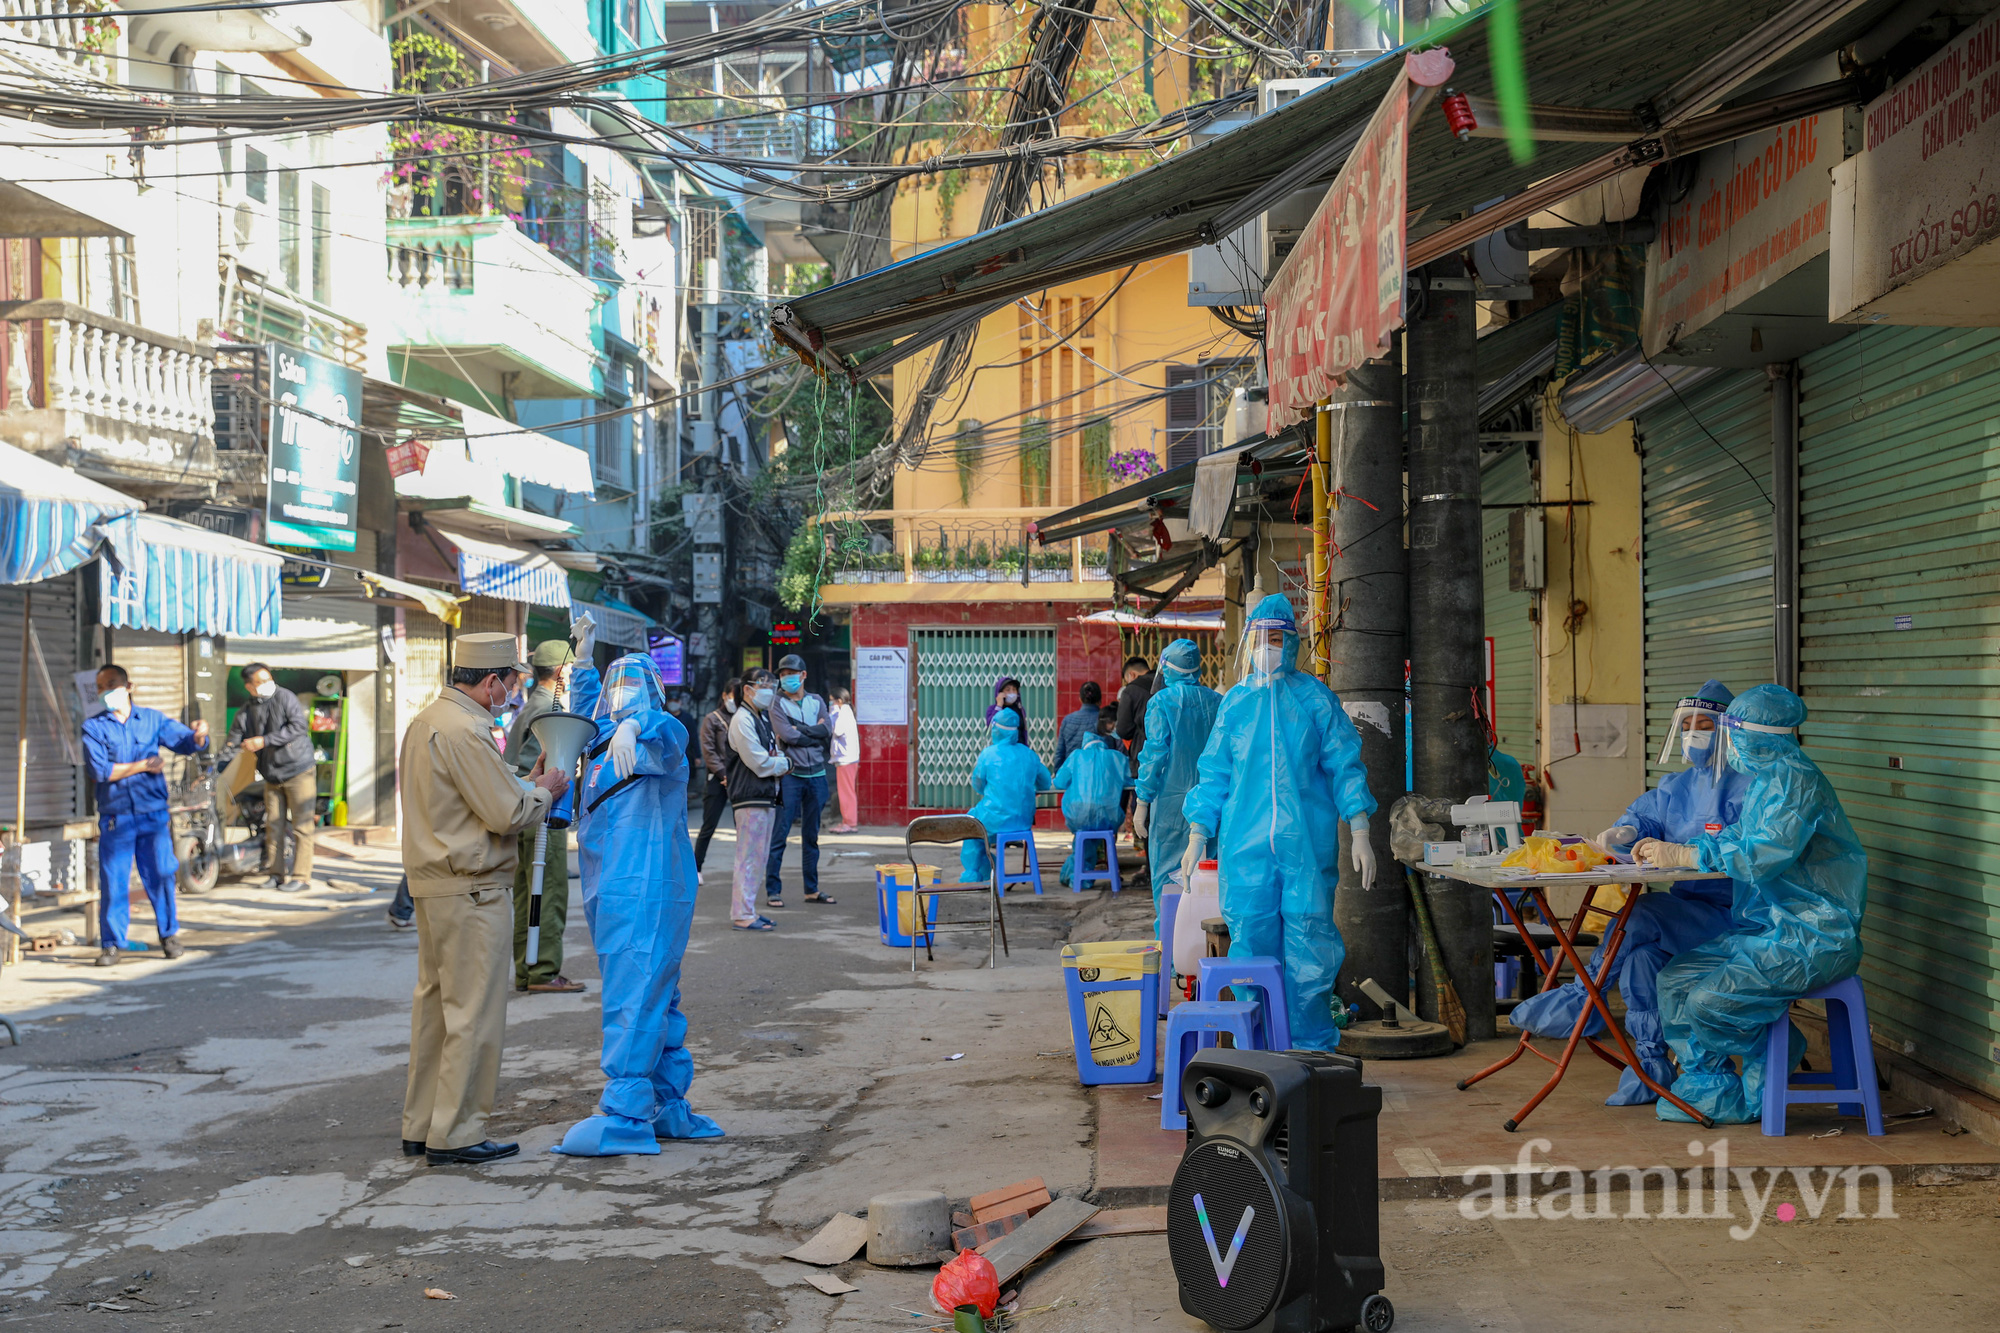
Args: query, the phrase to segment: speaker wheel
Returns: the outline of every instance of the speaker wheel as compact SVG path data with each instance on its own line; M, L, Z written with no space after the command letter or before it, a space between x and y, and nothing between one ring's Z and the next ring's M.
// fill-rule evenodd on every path
M1369 1333L1388 1333L1394 1324L1395 1314L1391 1302L1384 1296L1378 1293L1367 1297L1361 1308L1361 1327Z

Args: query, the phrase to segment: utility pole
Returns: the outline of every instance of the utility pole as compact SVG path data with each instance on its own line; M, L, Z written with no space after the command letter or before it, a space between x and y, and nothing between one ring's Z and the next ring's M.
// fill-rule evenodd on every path
M1476 308L1472 281L1462 259L1438 260L1412 277L1422 287L1407 332L1410 684L1415 791L1459 803L1488 791L1485 723L1481 488L1476 371ZM1447 973L1465 1007L1470 1040L1494 1036L1491 910L1486 889L1426 874L1424 885ZM1427 968L1417 969L1419 1013L1436 1019L1437 1001Z
M1338 990L1343 1001L1360 1007L1364 1020L1384 1017L1358 986L1370 978L1399 998L1407 992L1409 900L1390 845L1389 810L1405 789L1404 677L1409 624L1403 525L1402 372L1395 356L1357 367L1320 414L1330 446L1326 452L1333 552L1328 564L1328 683L1339 696L1358 733L1370 789L1379 805L1370 830L1379 872L1375 888L1363 890L1348 847L1342 849L1334 918L1347 948Z

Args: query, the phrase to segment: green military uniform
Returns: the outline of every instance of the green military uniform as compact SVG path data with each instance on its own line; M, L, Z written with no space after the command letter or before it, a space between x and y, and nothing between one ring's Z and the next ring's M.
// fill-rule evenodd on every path
M535 828L521 831L513 884L515 988L549 984L561 975L564 930L569 889L568 830L549 829L547 834L537 962L530 968L526 960ZM504 756L516 773L525 778L541 755L541 743L528 729L535 719L559 707L558 679L536 684L510 727ZM537 646L530 658L531 667L565 667L575 656L566 640L549 640Z

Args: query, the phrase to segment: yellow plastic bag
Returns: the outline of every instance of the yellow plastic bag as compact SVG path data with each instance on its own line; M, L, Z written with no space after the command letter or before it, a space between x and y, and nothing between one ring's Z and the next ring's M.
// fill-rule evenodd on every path
M1091 982L1134 981L1160 971L1160 948L1154 940L1066 945L1063 950L1063 966L1077 970L1091 1062L1102 1067L1132 1065L1140 1058L1144 991L1139 989L1094 991L1087 988Z
M890 881L894 886L898 934L908 937L914 933L916 922L914 904L917 898L910 866L906 864L893 863L877 865L878 875ZM921 866L924 887L929 887L939 882L941 870L933 866ZM936 920L933 907L930 921Z
M1613 858L1590 842L1564 844L1551 837L1528 837L1522 846L1508 853L1502 862L1503 866L1524 869L1540 874L1587 873L1611 862Z

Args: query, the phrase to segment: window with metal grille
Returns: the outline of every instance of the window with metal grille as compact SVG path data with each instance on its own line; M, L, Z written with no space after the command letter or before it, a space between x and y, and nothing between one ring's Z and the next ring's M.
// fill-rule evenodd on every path
M992 703L994 682L1009 677L1020 680L1030 745L1046 764L1053 758L1057 726L1055 631L1049 627L990 630L917 629L911 632L916 661L916 769L912 803L917 808L963 810L975 803L970 781L973 765L989 740L985 709Z

